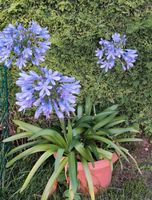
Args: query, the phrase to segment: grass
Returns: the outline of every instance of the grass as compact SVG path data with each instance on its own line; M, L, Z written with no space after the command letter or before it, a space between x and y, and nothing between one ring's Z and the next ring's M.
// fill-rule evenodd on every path
M129 181L125 183L123 187L122 188L118 188L112 187L110 188L104 193L99 197L98 196L97 200L103 199L101 200L150 200L152 197L152 193L150 189L145 185L142 179L138 180L136 180L132 182Z
M3 187L1 191L0 198L1 196L0 200L36 200L40 199L40 195L42 192L47 182L47 180L51 174L52 170L51 162L49 163L38 171L37 175L34 177L31 183L31 184L27 190L21 194L18 191L22 185L25 179L25 178L29 172L37 158L35 156L34 160L30 159L25 159L15 164L12 168L6 169L5 180L4 184L3 182ZM57 198L55 196L55 198L52 195L52 200Z
M27 190L21 194L17 192L23 183L24 180L27 175L33 164L37 158L35 156L34 160L32 159L26 159L22 161L16 163L12 168L8 169L6 169L5 180L5 181L2 188L0 192L0 200L40 200L41 195L45 185L47 182L47 180L51 174L52 168L53 168L51 160L39 170ZM146 184L143 178L139 177L141 178L137 178L133 181L128 181L126 180L121 186L117 186L114 184L106 191L101 194L97 196L96 200L101 200L99 199L106 200L148 200L152 199L152 193L150 189ZM59 200L63 199L63 193L66 188L64 185L59 185L58 190L51 196L50 200ZM87 197L81 197L81 199L85 200L90 199Z

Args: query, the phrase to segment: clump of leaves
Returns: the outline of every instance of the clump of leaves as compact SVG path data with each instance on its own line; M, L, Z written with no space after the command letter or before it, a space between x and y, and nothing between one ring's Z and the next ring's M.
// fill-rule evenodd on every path
M141 139L135 138L127 138L122 134L129 132L138 132L132 127L123 128L119 126L125 121L125 117L118 116L118 105L115 105L108 108L101 112L96 114L95 107L93 112L93 107L92 103L88 97L84 106L81 105L77 107L77 111L76 116L66 122L62 121L61 126L57 126L51 129L43 129L39 127L20 121L15 120L14 122L18 125L21 132L4 140L4 142L11 142L23 138L27 138L27 143L21 145L16 147L9 152L8 156L18 153L16 156L7 163L7 167L11 166L17 161L23 158L39 152L43 153L42 154L37 161L31 170L24 183L20 191L21 192L25 190L33 177L41 165L48 159L55 154L54 170L46 186L42 195L41 200L47 200L50 192L54 184L57 180L59 176L64 169L67 164L68 166L68 175L70 179L69 189L69 193L70 199L74 199L77 195L78 185L79 185L77 177L77 163L80 162L82 163L88 185L89 192L92 200L96 199L95 198L94 189L91 175L88 163L91 162L93 166L96 160L105 159L112 160L112 153L116 152L121 160L121 156L128 161L128 156L130 156L135 162L137 164L135 160L131 155L128 150L121 145L122 143L127 142L141 141Z

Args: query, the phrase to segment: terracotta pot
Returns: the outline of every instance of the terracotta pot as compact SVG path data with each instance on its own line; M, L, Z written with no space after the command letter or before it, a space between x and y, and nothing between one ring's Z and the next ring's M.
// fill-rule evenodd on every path
M99 160L94 163L94 167L93 168L92 163L89 163L89 167L91 172L94 188L94 192L97 193L99 190L107 188L110 185L112 176L112 172L109 160ZM80 191L84 193L88 193L88 190L87 181L85 177L85 173L82 165L81 162L78 162L78 178L80 185ZM112 158L112 162L115 163L118 159L118 158L117 154L114 153Z

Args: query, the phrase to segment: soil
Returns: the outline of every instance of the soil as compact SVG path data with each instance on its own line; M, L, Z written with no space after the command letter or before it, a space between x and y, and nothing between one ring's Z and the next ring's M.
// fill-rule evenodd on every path
M119 187L123 187L123 184L127 181L137 180L142 178L142 179L146 185L152 189L152 145L149 138L143 137L143 142L137 143L133 145L129 145L130 152L133 157L135 158L142 173L142 174L139 173L135 165L132 160L130 163L126 162L123 162L123 169L121 169L120 165L121 164L117 163L116 168L113 173L112 186Z

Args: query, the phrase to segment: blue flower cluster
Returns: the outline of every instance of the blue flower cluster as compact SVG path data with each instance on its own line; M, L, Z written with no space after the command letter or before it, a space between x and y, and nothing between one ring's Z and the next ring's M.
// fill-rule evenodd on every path
M99 47L96 51L96 55L99 59L97 63L98 64L100 64L100 67L104 69L106 72L110 69L111 69L116 65L116 61L118 60L121 62L123 70L127 70L132 67L133 67L134 64L138 55L136 50L128 49L126 49L124 48L126 44L126 37L125 35L121 36L120 35L119 33L116 33L112 35L112 37L111 41L103 40L101 37L101 41L100 39L99 43L102 47L102 49L99 49Z
M64 118L64 114L70 115L70 113L75 111L76 96L80 91L80 86L79 82L73 77L64 76L64 75L58 72L42 67L39 74L33 71L28 72L22 71L20 74L20 76L16 82L17 85L21 88L21 92L17 93L16 96L17 101L16 104L20 106L19 111L24 111L29 108L36 107L35 118L38 118L42 114L49 118L51 113L55 112L59 118ZM8 67L14 64L21 70L27 63L31 63L34 65L39 66L44 60L46 52L50 47L50 36L47 28L42 28L37 22L32 21L28 23L28 28L23 27L21 23L16 23L16 25L9 24L4 30L0 32L0 62L4 63ZM111 41L101 39L99 43L102 48L96 50L96 55L99 59L97 63L107 72L108 70L113 68L116 64L117 60L121 61L123 69L127 70L132 67L138 55L136 50L129 49L125 49L126 40L126 36L121 36L116 32L112 37Z
M79 94L80 90L80 86L79 81L78 81L73 77L71 77L65 76L60 73L56 71L52 71L51 69L47 69L47 67L43 68L41 68L41 70L40 74L35 73L37 72L31 71L27 74L24 70L20 74L20 76L16 82L17 85L21 88L21 92L16 94L17 103L20 107L19 111L24 111L27 109L32 107L32 106L36 107L35 118L37 119L42 114L46 116L46 118L49 118L51 113L55 111L55 112L59 118L64 118L64 116L65 112L68 116L70 113L75 111L76 95Z
M28 23L28 27L24 28L20 23L16 23L16 25L9 24L1 33L0 31L0 62L2 62L8 67L9 67L13 64L14 64L19 67L20 70L21 68L25 66L28 61L37 66L43 61L44 61L44 56L46 52L50 47L50 41L49 43L50 36L48 31L47 28L43 28L37 23L33 21Z

